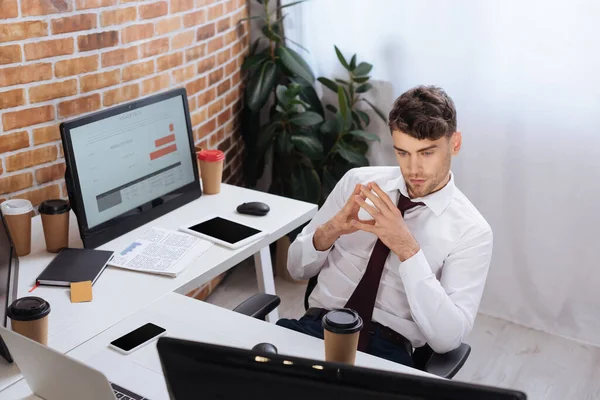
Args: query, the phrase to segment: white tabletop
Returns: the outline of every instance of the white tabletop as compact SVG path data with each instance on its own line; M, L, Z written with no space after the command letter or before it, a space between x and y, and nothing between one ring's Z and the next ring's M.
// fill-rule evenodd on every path
M163 394L152 399L168 398L164 380L158 379L153 383L136 382L133 376L124 377L128 373L121 366L133 363L161 375L162 372L155 342L129 355L122 355L108 348L108 343L126 333L148 322L161 326L167 330L166 336L190 340L248 349L261 342L270 342L278 348L277 353L324 361L324 344L322 340L293 331L178 294L170 293L143 309L137 312L68 353L71 357L84 362L103 372L110 381L142 395L149 396L146 391L150 385L154 393ZM356 365L363 367L437 378L433 375L383 359L359 352L356 359ZM0 399L25 399L32 394L25 381L22 380L0 393Z
M92 303L70 303L70 292L68 288L41 286L29 293L37 277L55 255L46 252L40 217L33 218L32 231L32 253L20 259L18 296L36 295L45 299L52 305L49 320L49 346L65 353L170 292L186 293L224 272L312 218L317 209L316 205L243 188L224 184L219 195L206 195L116 239L98 248L119 251L141 235L149 227L176 229L206 215L217 214L269 232L266 238L240 249L232 250L216 245L212 247L200 258L191 264L175 278L137 272L108 267L94 284ZM267 216L257 217L237 214L235 209L241 202L262 201L269 205L271 210ZM9 365L2 359L0 363L0 390L21 377L15 365ZM72 215L70 235L70 247L82 247L75 219Z

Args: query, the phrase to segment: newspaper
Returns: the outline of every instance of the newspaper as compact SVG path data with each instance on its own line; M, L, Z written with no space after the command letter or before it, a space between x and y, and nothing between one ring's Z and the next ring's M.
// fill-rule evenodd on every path
M141 237L130 244L123 250L115 253L112 259L107 264L111 266L143 272L165 275L175 277L193 261L206 252L214 244L210 242L188 234L160 228L149 228Z

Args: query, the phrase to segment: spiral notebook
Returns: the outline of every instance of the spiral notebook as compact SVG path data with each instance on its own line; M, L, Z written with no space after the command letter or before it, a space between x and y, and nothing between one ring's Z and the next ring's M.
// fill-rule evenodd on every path
M68 286L73 282L91 281L93 284L104 270L113 255L112 251L85 249L66 248L61 250L58 254L40 275L36 279L37 283L41 285Z

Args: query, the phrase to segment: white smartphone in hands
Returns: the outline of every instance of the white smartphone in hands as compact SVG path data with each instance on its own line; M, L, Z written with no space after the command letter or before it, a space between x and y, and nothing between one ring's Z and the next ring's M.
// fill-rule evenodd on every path
M166 333L165 329L156 325L151 323L148 323L116 339L109 344L109 347L123 354L129 354L157 339Z

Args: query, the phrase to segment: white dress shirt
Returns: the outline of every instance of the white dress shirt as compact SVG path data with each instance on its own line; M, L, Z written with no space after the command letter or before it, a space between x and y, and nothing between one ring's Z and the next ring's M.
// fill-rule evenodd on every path
M380 282L372 320L397 331L411 341L415 348L428 343L436 353L444 353L458 347L472 328L484 287L491 258L493 238L491 228L473 205L455 185L452 173L449 182L443 189L424 197L411 200L426 204L406 211L404 218L411 233L422 249L403 263L393 252L388 255ZM358 183L365 184L374 181L397 203L399 192L408 197L406 185L398 167L367 167L350 170L338 183L316 215L291 245L288 256L288 270L295 279L307 279L319 273L318 283L309 299L310 306L330 309L343 307L355 289L364 273L377 237L373 234L361 231L340 237L330 249L322 252L314 249L313 236L316 228L331 219L344 205ZM359 219L373 219L362 208L359 214Z

